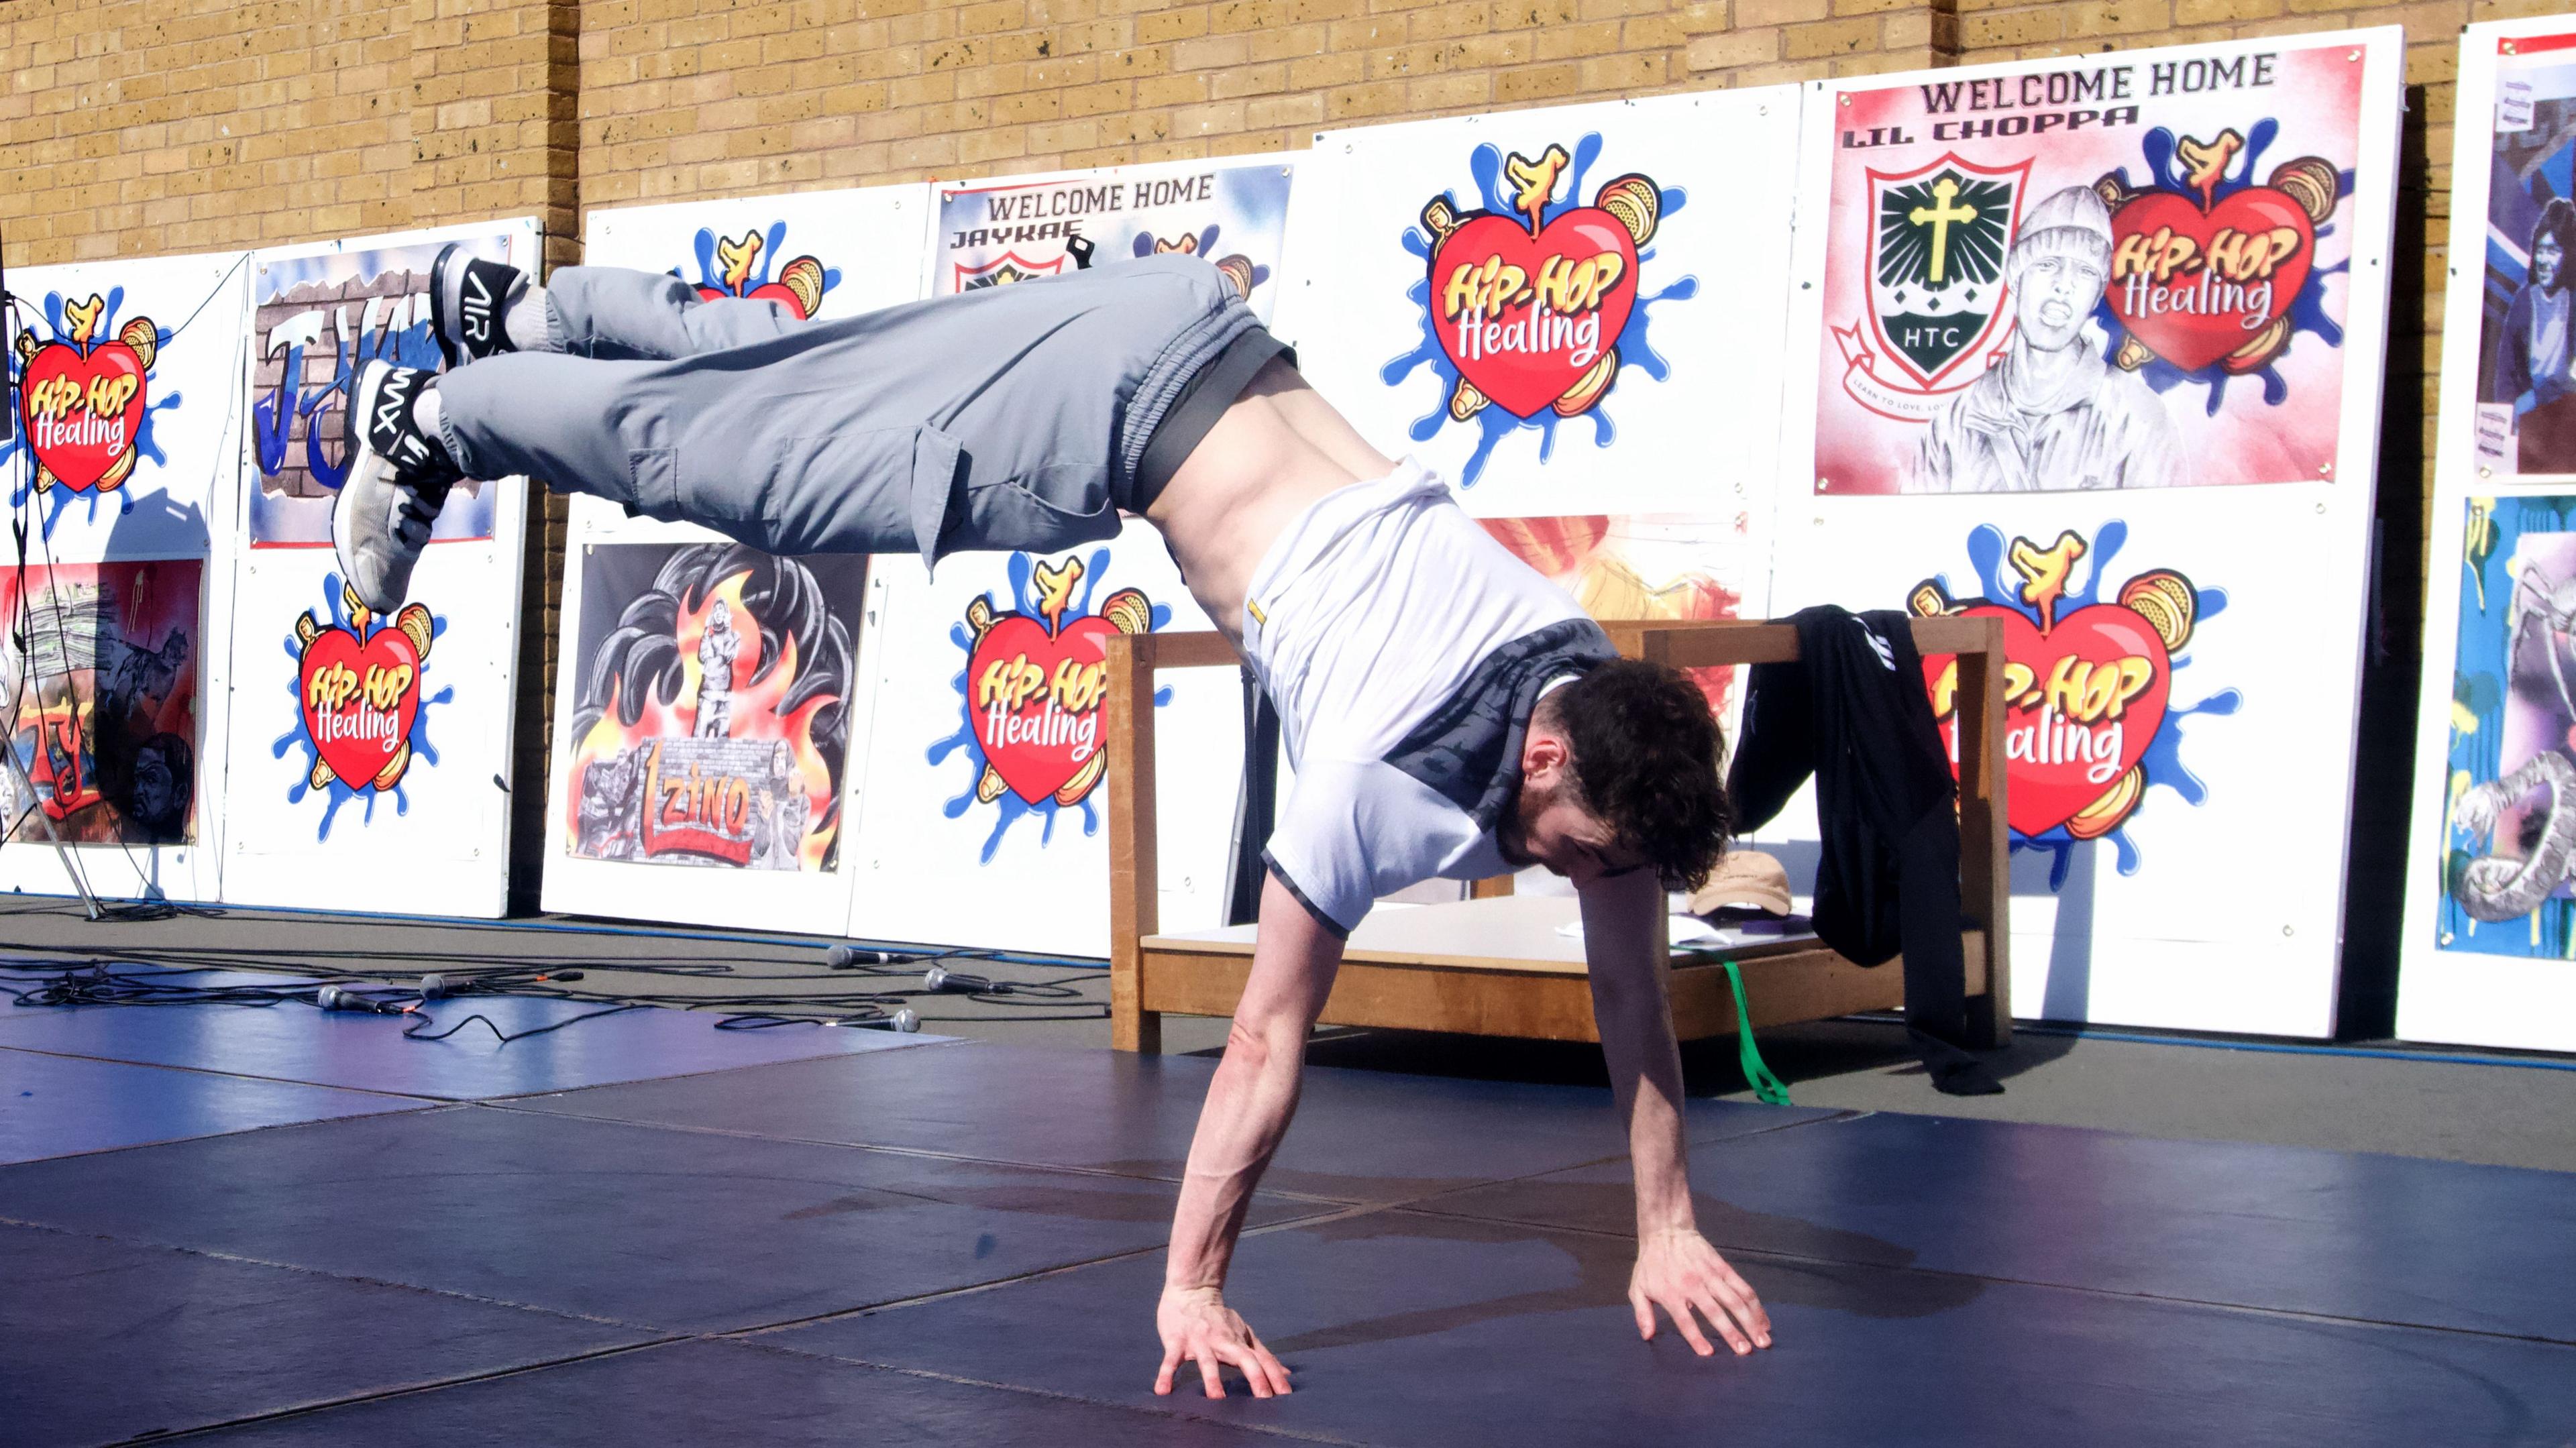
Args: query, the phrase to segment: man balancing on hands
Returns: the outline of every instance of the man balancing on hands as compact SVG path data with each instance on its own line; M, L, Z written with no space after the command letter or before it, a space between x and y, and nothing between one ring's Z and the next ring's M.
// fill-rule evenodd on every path
M1577 886L1598 1029L1634 1163L1639 1249L1629 1293L1641 1337L1652 1338L1659 1308L1699 1353L1713 1353L1698 1317L1740 1354L1770 1342L1758 1297L1697 1231L1685 1170L1680 1073L1658 940L1667 880L1695 887L1719 857L1729 824L1716 728L1697 688L1674 670L1617 658L1598 626L1467 517L1436 475L1380 456L1311 388L1219 269L1190 255L1157 256L829 321L801 321L765 300L700 298L675 277L601 268L564 268L546 285L449 247L432 271L433 324L452 368L444 376L370 363L357 379L353 456L333 519L338 558L360 602L394 612L451 483L525 473L656 517L700 523L768 553L1060 550L1115 536L1128 512L1157 526L1198 602L1235 645L1283 716L1296 784L1269 844L1254 963L1188 1153L1157 1322L1164 1348L1156 1392L1193 1361L1211 1398L1232 1366L1259 1397L1289 1391L1289 1375L1220 1290L1254 1189L1294 1115L1305 1041L1327 998L1347 935L1380 896L1432 876L1472 880L1539 863Z

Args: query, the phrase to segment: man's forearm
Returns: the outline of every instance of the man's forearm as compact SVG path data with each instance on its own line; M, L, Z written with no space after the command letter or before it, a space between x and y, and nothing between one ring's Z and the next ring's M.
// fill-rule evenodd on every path
M1287 1130L1297 1102L1302 1061L1302 1030L1294 1042L1270 1040L1238 1023L1230 1034L1224 1057L1212 1078L1189 1155L1175 1216L1167 1266L1167 1287L1221 1287L1256 1185Z
M1600 882L1584 895L1583 914L1596 1026L1632 1156L1639 1234L1695 1226L1681 1118L1682 1072L1669 1009L1661 929L1664 901L1661 884L1643 871Z
M1323 929L1275 875L1265 882L1254 959L1222 1059L1209 1087L1191 1148L1175 1217L1167 1266L1167 1288L1220 1287L1254 1190L1284 1135L1297 1104L1306 1037L1322 1009L1341 958L1341 940Z

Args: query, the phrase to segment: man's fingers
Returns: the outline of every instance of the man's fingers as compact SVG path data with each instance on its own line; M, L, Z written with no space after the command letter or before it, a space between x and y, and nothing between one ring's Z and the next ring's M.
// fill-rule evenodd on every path
M1642 1292L1632 1289L1629 1298L1640 1335L1642 1340L1651 1341L1655 1331L1654 1315L1651 1306Z
M1686 1299L1678 1297L1661 1303L1679 1331L1697 1354L1704 1356L1713 1356L1715 1350L1701 1331Z
M1693 1294L1692 1303L1733 1350L1740 1355L1751 1352L1751 1345L1727 1308L1713 1291L1702 1289Z
M1252 1346L1263 1371L1267 1373L1273 1390L1277 1393L1284 1394L1292 1391L1289 1381L1290 1370L1255 1336L1252 1340Z
M1173 1387L1176 1370L1182 1358L1182 1350L1178 1340L1167 1345L1156 1380L1154 1390L1157 1395L1169 1395Z
M1225 1396L1222 1385L1218 1353L1202 1344L1194 1353L1201 1369L1205 1397L1212 1399L1219 1399Z
M1770 1346L1771 1324L1757 1294L1738 1274L1729 1269L1722 1274L1719 1282L1720 1296L1753 1339L1756 1345L1765 1348Z
M1222 1351L1223 1360L1237 1368L1243 1374L1248 1391L1256 1398L1272 1397L1276 1391L1256 1350L1247 1343L1231 1343Z

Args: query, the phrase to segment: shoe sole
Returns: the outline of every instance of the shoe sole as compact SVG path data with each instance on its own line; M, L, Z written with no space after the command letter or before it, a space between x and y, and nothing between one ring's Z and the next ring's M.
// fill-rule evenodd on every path
M372 469L390 477L395 470L392 461L374 447L369 437L368 421L377 405L384 381L392 375L392 367L380 361L370 361L360 368L347 421L349 449L343 485L334 503L331 531L335 558L341 569L343 586L354 596L357 592L355 573L342 533L342 511L361 500L360 490L376 494L380 490L366 485ZM390 500L379 496L375 499L380 510L390 513ZM382 612L372 600L360 599L371 609Z
M446 300L450 267L464 257L461 243L451 242L443 246L434 261L430 271L429 288L433 339L439 348L446 365L451 369L463 366L468 359L463 353L461 345L450 341L451 325Z

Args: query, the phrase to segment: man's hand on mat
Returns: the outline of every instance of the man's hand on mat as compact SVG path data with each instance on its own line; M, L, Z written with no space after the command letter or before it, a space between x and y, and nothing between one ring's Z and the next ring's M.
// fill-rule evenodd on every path
M1628 1293L1641 1339L1652 1340L1656 1330L1655 1311L1659 1306L1697 1353L1706 1357L1715 1351L1693 1316L1696 1309L1738 1355L1771 1345L1769 1320L1754 1291L1695 1229L1679 1228L1653 1232L1642 1238Z
M1185 1359L1198 1363L1206 1397L1213 1399L1225 1397L1220 1368L1231 1365L1241 1371L1256 1399L1290 1392L1289 1371L1258 1339L1241 1316L1226 1306L1218 1289L1211 1287L1186 1288L1166 1287L1158 1309L1158 1327L1165 1349L1154 1390L1159 1396L1172 1393L1176 1370Z

